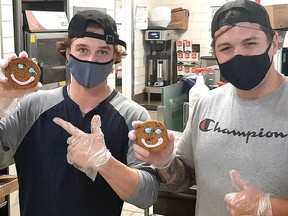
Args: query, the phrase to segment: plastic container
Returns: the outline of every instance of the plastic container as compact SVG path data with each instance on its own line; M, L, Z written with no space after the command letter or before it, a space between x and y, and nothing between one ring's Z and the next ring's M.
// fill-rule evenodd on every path
M150 16L148 17L161 18L171 17L171 8L169 7L155 7L157 8L153 8L150 13Z
M149 18L150 26L157 27L157 26L162 27L167 27L170 22L171 18L167 17L169 18L153 18L151 17Z
M200 97L203 95L207 94L210 90L206 84L205 85L205 81L202 72L198 72L198 76L197 76L195 85L193 85L191 89L189 91L189 105L190 109L188 110L191 110L199 98Z

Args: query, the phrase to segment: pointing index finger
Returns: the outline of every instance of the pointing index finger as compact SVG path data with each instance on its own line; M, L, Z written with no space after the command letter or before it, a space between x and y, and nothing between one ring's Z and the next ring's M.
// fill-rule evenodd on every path
M69 122L66 121L58 117L55 117L53 120L54 122L65 130L70 134L73 135L79 132L80 130Z

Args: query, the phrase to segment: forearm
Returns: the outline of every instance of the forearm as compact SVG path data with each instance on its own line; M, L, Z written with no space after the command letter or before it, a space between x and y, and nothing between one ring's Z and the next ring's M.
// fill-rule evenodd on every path
M147 208L153 205L156 200L157 200L159 187L160 183L156 176L157 174L154 169L154 174L152 168L147 167L143 167L143 170L139 169L135 169L127 166L118 161L112 156L107 163L99 167L98 171L107 182L118 195L121 199L134 205L140 208Z
M195 183L195 175L194 170L187 168L183 162L179 159L175 158L171 164L167 169L163 169L161 170L157 169L158 172L162 182L167 188L173 191L184 191L186 190Z
M126 199L131 196L131 195L136 189L139 183L139 177L137 171L131 168L130 168L118 161L113 157L111 157L107 162L107 163L103 165L98 168L98 171L102 176L109 184L118 195L121 199Z
M271 197L270 200L271 198L271 202L272 210L273 214L271 215L276 216L287 216L288 214L288 199L282 199Z

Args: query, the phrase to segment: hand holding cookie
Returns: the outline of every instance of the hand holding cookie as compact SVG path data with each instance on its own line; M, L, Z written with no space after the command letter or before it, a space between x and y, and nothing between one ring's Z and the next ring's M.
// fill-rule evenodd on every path
M20 97L31 92L37 91L40 86L41 88L41 84L39 81L41 73L40 69L36 63L30 59L28 57L27 53L24 51L19 54L18 58L15 54L9 58L2 60L1 67L3 73L2 77L0 81L0 94L1 98L15 98Z
M153 120L151 121L147 121L140 125L135 130L136 136L136 140L137 144L151 152L158 152L164 149L167 145L169 141L167 132L167 128L159 121Z
M173 160L175 156L174 151L174 136L172 133L168 132L166 128L161 122L157 121L148 121L144 122L138 121L134 121L132 124L135 129L129 132L129 138L136 141L134 148L136 157L141 160L153 165L154 167L162 169L167 167Z

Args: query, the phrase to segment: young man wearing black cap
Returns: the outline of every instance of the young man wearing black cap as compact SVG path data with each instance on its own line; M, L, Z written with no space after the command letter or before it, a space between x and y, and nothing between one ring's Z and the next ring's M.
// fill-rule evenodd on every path
M71 75L71 84L55 89L35 92L23 97L18 103L16 107L3 117L0 122L0 141L1 167L8 166L12 157L15 161L19 183L19 196L21 216L93 216L120 216L124 200L136 205L141 208L148 208L156 200L159 186L155 169L137 159L132 146L127 135L132 128L132 121L150 119L147 110L108 86L106 82L108 76L112 71L113 64L121 62L121 58L126 55L126 43L120 39L117 33L115 21L107 14L95 10L79 12L71 20L68 30L68 37L65 41L58 43L58 51L66 57L69 71ZM0 87L6 94L13 98L28 92L14 90L10 92L6 87L6 82L2 81ZM1 67L4 68L11 58ZM27 56L27 52L20 55ZM3 95L1 102L5 99Z
M245 0L237 0L226 3L215 13L211 28L213 41L212 46L214 54L217 59L222 75L229 83L212 91L207 96L200 98L196 104L183 135L177 145L175 158L173 152L173 137L171 133L171 146L160 155L152 154L135 145L135 149L138 158L154 165L166 186L174 190L186 190L196 182L197 186L197 193L196 216L203 216L247 215L256 216L288 216L288 156L288 135L287 126L288 118L286 112L288 105L288 80L275 70L273 60L278 48L278 35L272 30L267 12L264 7L253 1ZM135 140L135 135L132 130L128 136ZM136 128L139 123L133 123Z

